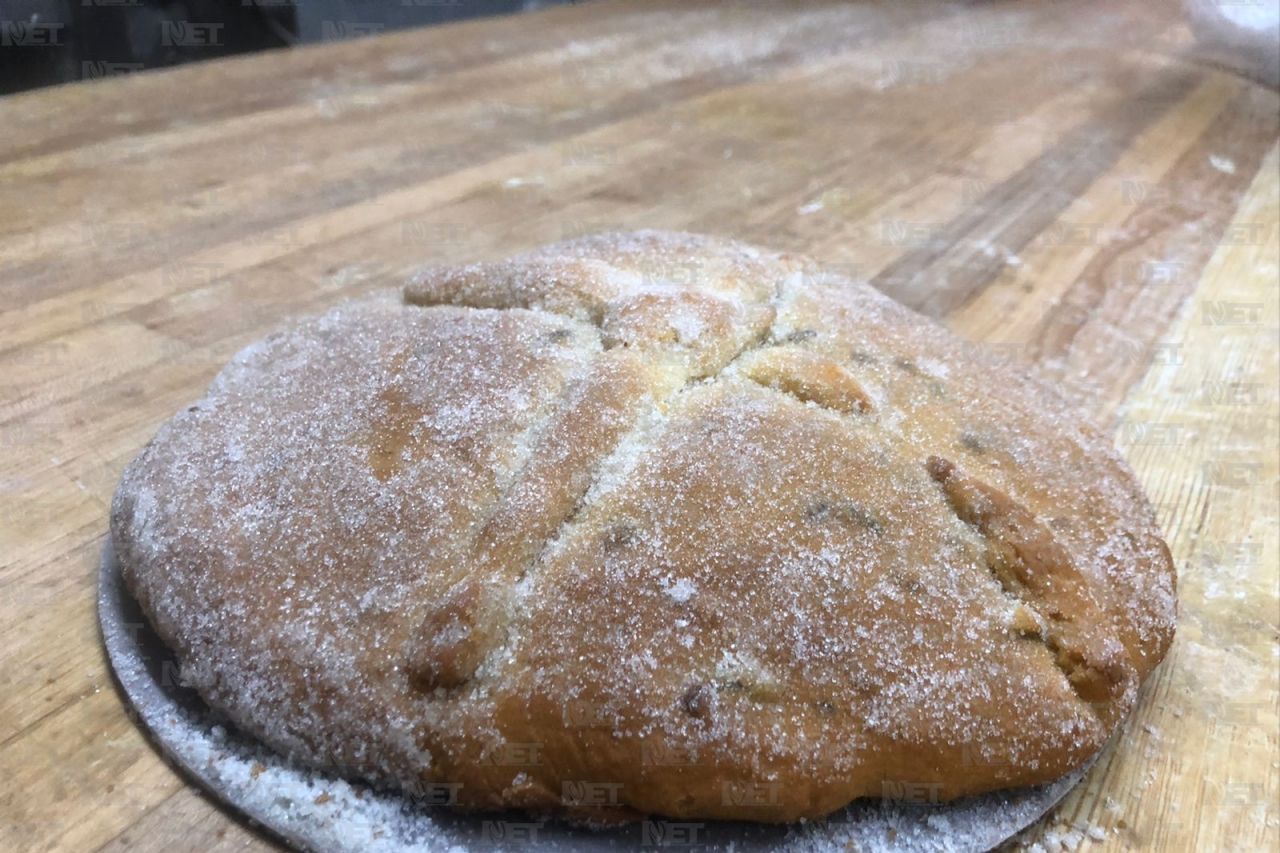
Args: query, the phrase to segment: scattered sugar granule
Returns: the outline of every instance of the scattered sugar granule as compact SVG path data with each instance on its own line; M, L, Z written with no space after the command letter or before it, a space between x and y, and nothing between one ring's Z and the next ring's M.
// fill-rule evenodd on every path
M1214 169L1225 174L1234 174L1236 170L1235 162L1229 158L1214 154L1210 154L1209 159L1210 163Z
M705 324L696 314L685 312L679 312L670 317L669 322L671 326L677 333L680 343L687 344L697 341L706 330Z
M695 585L688 578L681 578L671 583L668 583L664 588L664 592L671 598L677 602L681 603L685 603L693 596L696 591Z

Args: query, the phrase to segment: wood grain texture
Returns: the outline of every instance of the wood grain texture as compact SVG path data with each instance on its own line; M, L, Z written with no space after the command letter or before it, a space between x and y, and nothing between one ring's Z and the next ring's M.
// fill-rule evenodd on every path
M398 282L419 265L496 257L544 242L603 228L664 227L713 232L813 254L1057 381L1114 434L1151 496L1182 574L1179 638L1125 731L1061 808L1019 840L1024 847L1093 828L1082 843L1112 849L1273 849L1280 844L1278 662L1280 264L1276 93L1199 62L1175 8L1154 2L1029 2L876 4L600 3L67 86L0 99L0 849L264 849L272 844L194 792L148 746L114 690L100 647L92 601L108 502L121 469L168 415L194 400L231 354L285 317Z

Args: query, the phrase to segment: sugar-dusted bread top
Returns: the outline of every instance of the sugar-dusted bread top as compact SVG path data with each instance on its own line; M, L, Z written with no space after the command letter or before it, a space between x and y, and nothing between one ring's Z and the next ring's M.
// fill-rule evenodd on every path
M823 815L859 797L924 791L941 798L1050 781L1089 759L1133 705L1139 684L1167 651L1175 621L1175 571L1142 492L1107 440L1051 391L872 289L795 257L696 235L644 232L588 237L491 264L433 270L394 293L297 322L237 355L198 404L172 418L125 472L112 509L113 538L130 587L200 695L245 730L302 761L474 808L516 807L609 821L643 815L783 821Z

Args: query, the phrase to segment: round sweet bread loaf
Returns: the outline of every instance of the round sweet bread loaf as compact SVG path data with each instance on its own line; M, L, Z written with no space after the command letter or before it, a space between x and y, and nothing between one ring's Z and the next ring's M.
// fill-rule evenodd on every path
M624 820L642 815L782 821L824 815L862 796L946 798L1053 780L1089 759L1133 706L1140 683L1166 653L1175 623L1175 571L1142 491L1106 439L1046 387L871 289L797 257L693 235L647 232L586 237L497 263L428 271L399 292L344 305L294 324L236 355L201 401L167 422L125 473L112 505L112 535L129 587L181 664L182 678L238 726L296 760L469 809L520 808L589 820Z

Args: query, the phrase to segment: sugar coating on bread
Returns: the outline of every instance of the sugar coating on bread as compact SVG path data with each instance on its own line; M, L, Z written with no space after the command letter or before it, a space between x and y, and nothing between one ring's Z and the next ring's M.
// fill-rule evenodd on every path
M644 815L782 821L825 815L857 798L923 790L940 799L1053 780L1089 759L1133 705L1139 685L1168 650L1175 619L1175 571L1140 487L1104 437L1046 388L871 289L797 257L695 235L645 232L588 237L491 264L427 271L404 289L295 323L235 356L199 403L170 420L125 472L111 511L114 542L130 588L181 662L183 678L240 727L301 762L406 790L446 784L461 808L519 808L611 822Z

